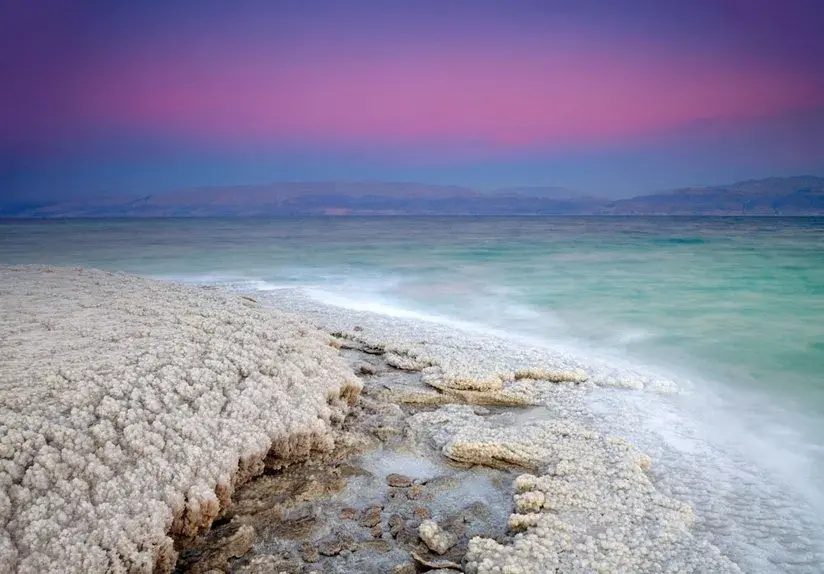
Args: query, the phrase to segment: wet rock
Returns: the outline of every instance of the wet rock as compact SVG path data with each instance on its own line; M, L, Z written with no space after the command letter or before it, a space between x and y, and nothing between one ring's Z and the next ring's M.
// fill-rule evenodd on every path
M454 533L444 530L435 522L431 520L424 520L419 527L418 532L421 539L429 549L438 554L443 554L458 543L458 538Z
M266 531L266 535L272 537L282 538L290 540L301 540L310 538L315 531L319 528L321 522L313 506L303 506L289 511L282 515L281 520L272 524Z
M365 509L361 516L359 523L367 528L371 528L380 523L382 509L381 505L374 505L366 509Z
M357 550L359 546L358 541L352 536L347 534L343 534L339 537L343 546L345 551L353 552Z
M390 544L384 540L373 540L369 541L365 541L360 544L360 547L367 550L372 550L377 552L384 553L389 552L390 548Z
M299 558L289 551L279 555L265 555L255 556L246 564L238 568L231 570L237 574L268 574L274 572L286 574L301 574L302 568Z
M397 537L399 533L404 529L405 523L404 519L398 514L394 514L389 517L388 522L389 529L390 533L393 537Z
M413 482L411 478L407 476L393 473L386 476L386 480L387 484L392 487L401 488L411 487Z
M354 520L357 515L357 509L350 507L346 507L340 510L340 518L344 520Z
M393 567L392 574L416 574L417 570L414 563L405 563L403 564L399 564Z
M459 537L465 535L467 531L467 521L465 515L462 513L451 517L443 522L443 529L452 533Z
M306 541L300 544L299 549L300 555L303 561L310 563L316 563L320 558L319 552L317 548L314 543Z
M455 569L460 571L461 565L452 561L440 559L431 559L415 552L410 553L415 561L429 569Z
M325 556L334 556L340 553L344 548L343 542L337 535L330 535L318 541L316 547L319 554Z
M404 525L404 527L396 537L398 544L405 546L415 547L420 545L419 535L418 537L417 527L411 524Z
M425 506L415 506L413 510L413 515L417 518L422 520L431 519L431 512L429 508Z
M200 574L210 570L224 568L230 559L243 556L251 550L255 536L255 529L246 524L242 525L233 522L214 529L207 534L203 544L185 551L179 557L177 567L188 572Z

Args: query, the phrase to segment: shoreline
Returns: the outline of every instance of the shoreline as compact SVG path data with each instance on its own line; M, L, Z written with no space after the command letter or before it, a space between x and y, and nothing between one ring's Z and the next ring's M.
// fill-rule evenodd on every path
M536 558L565 571L625 570L646 571L675 564L683 571L740 571L716 549L691 531L692 513L688 506L658 492L649 478L649 458L624 441L603 436L586 424L593 416L585 402L600 374L585 373L573 363L553 363L524 352L507 355L504 348L475 348L472 357L460 354L474 344L444 330L439 341L414 342L415 330L398 325L370 326L365 314L341 311L349 323L320 325L316 315L287 316L277 310L278 294L255 298L218 288L187 287L131 276L87 270L18 271L2 268L2 273L34 274L27 286L17 276L11 289L3 280L4 296L26 297L34 289L36 310L56 302L41 292L47 275L86 279L82 289L69 292L88 303L73 321L98 312L133 312L125 292L141 301L140 312L151 315L148 332L129 332L128 340L158 338L155 326L164 322L156 306L179 313L189 305L218 320L197 323L200 345L218 345L214 352L232 352L222 341L221 322L249 330L238 342L268 345L279 341L265 330L248 325L236 316L262 322L277 333L277 318L290 326L286 331L296 359L317 394L313 403L317 422L303 421L313 432L300 431L301 425L264 445L259 435L252 453L245 441L233 440L234 478L230 478L232 463L224 463L212 486L202 481L174 511L161 543L154 540L127 561L136 571L170 570L172 553L166 532L177 532L190 541L209 536L214 519L224 528L227 509L233 508L232 494L256 475L272 480L281 467L293 469L277 458L297 449L297 460L310 460L313 445L333 460L348 460L377 442L402 448L434 464L454 464L508 474L518 492L509 501L507 524L500 524L497 539L446 530L406 535L406 545L422 551L420 538L460 538L451 548L466 550L459 560L447 561L469 572L493 572L505 567L530 571ZM395 433L366 439L364 431L343 432L365 405L372 409L370 425L392 420ZM277 391L281 370L261 353L257 359L262 381ZM53 565L31 554L14 558L20 571ZM240 537L260 556L272 556L257 551L267 544L245 529ZM324 566L346 563L356 551L320 559ZM167 321L166 343L175 343L175 331L187 321ZM242 366L233 365L235 381L226 381L227 390L246 380ZM20 466L3 483L4 492L16 490L14 474L32 470ZM72 558L93 569L105 562L87 562L81 547ZM94 329L77 333L71 319L67 328L76 337L95 337ZM337 336L334 340L307 326L306 322L327 328ZM8 525L17 523L19 513L4 518L4 534L9 545ZM235 557L237 570L250 567L251 559ZM381 534L377 539L398 546L397 536ZM92 551L93 560L111 560L111 555ZM9 425L4 426L3 446L9 450ZM60 324L41 324L37 328L51 333ZM379 357L381 365L368 367L368 357ZM319 381L330 372L342 382ZM9 318L20 314L20 309L3 309ZM72 357L82 356L70 345L64 349ZM167 495L180 501L184 489ZM231 428L236 433L248 423L241 417L242 425ZM412 477L423 490L428 482ZM290 394L271 394L284 402ZM355 402L361 386L368 392ZM324 404L331 391L333 406ZM230 533L235 538L246 523ZM312 365L300 360L308 353ZM379 525L388 520L380 511ZM328 345L343 347L339 354ZM178 540L177 549L189 550ZM115 315L109 326L116 331ZM118 514L108 519L117 525ZM616 382L602 377L603 384ZM62 305L72 305L70 296Z

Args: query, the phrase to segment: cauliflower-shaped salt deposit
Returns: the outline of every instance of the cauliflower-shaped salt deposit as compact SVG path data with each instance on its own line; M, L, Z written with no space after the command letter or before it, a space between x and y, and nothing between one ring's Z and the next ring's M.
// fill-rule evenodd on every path
M0 267L0 536L0 572L146 572L171 570L177 557L169 534L186 537L208 527L237 485L262 471L267 452L286 461L308 456L310 451L331 449L330 424L342 418L359 391L359 382L330 345L330 337L307 327L295 317L258 308L234 294L97 271L25 267Z

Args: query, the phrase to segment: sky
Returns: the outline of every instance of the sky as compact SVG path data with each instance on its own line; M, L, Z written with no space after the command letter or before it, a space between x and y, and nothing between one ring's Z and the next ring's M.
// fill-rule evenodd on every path
M563 186L612 198L670 188L771 176L824 173L824 3L819 0L500 0L322 0L276 1L0 0L0 199L146 195L185 187L311 180L383 180L457 184L483 189L511 186Z

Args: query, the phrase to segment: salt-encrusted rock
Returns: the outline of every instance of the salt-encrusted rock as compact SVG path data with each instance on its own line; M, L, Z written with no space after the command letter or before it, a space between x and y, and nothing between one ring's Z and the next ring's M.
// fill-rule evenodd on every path
M439 525L432 520L424 520L420 525L418 530L421 540L426 544L429 549L438 554L444 554L458 542L458 538L455 534L441 529Z
M340 515L341 519L348 520L354 520L357 515L357 509L349 507L341 508Z
M411 553L414 560L420 564L426 567L428 571L432 571L434 569L438 570L447 569L456 569L460 568L460 565L453 561L441 559L431 559L414 552Z
M422 361L415 357L405 354L390 352L384 356L384 359L388 365L397 369L407 371L420 371L430 366L430 363L426 361Z
M291 552L287 552L277 555L262 555L253 557L249 562L237 568L233 568L231 571L237 574L270 574L274 573L283 574L300 574L303 568L300 559ZM225 570L219 570L214 574L222 574Z
M169 534L188 538L207 529L238 484L262 472L267 454L275 465L307 458L313 450L328 451L333 447L331 424L342 421L361 384L330 344L330 338L288 315L246 304L234 294L177 285L126 275L87 270L0 267L0 545L0 572L35 572L170 571L177 557Z
M431 512L429 508L425 506L419 506L421 505L413 507L413 514L416 518L425 520L431 518Z
M330 535L318 541L316 545L319 554L326 556L333 556L339 554L344 548L343 540L336 535Z
M386 553L391 550L391 546L387 541L383 540L367 540L360 543L359 547L365 550L370 550L381 553Z
M404 488L412 486L412 478L407 476L393 473L386 476L386 480L387 484L392 487L400 488Z
M379 505L373 505L363 511L362 515L359 522L363 526L371 528L379 524L381 520L382 507Z
M318 562L320 558L320 554L318 549L316 545L309 541L304 541L299 545L299 549L300 555L302 560L308 563L314 563Z
M510 530L520 532L509 545L479 536L470 540L466 558L466 571L480 574L506 572L655 572L659 571L732 573L741 571L715 547L692 535L693 514L690 506L658 493L646 473L650 465L649 458L624 441L599 435L570 421L534 420L516 426L497 424L494 417L480 417L467 406L450 405L433 412L420 413L409 418L410 429L425 436L447 456L456 460L494 466L504 463L535 469L538 474L522 475L515 480L515 512L509 519Z
M580 383L586 381L589 377L588 373L582 369L566 370L543 368L529 368L527 369L520 369L515 371L514 376L515 380L527 379L538 380L542 380L559 383L565 382Z
M392 570L392 574L416 574L416 569L415 564L411 562L395 565Z

